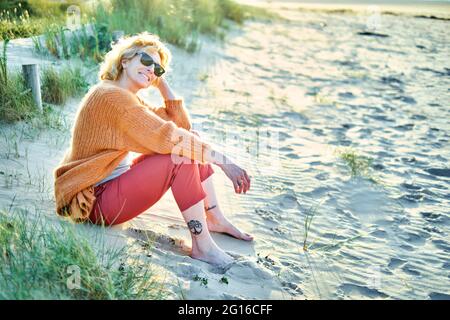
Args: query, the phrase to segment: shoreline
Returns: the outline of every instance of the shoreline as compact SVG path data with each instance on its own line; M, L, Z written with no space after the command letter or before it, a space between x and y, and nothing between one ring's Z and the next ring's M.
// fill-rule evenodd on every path
M359 14L375 10L379 13L384 14L389 14L413 16L428 18L433 18L433 17L450 20L450 2L434 1L424 3L423 1L399 1L393 3L389 1L366 1L366 3L361 3L361 1L343 1L339 3L324 1L293 1L247 0L238 0L239 3L273 9L293 9L330 12L335 12L342 13L346 12Z

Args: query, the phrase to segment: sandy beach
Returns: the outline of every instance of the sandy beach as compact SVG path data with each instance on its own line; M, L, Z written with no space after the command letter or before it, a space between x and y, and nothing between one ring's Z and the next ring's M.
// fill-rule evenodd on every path
M331 11L323 9L299 9L296 2L258 2L284 18L273 22L255 21L232 27L223 43L203 37L201 50L193 55L170 45L174 58L168 81L184 99L193 121L194 128L209 142L216 145L250 172L253 187L247 195L235 195L231 184L219 168L215 168L214 181L223 210L236 225L254 235L256 240L249 244L221 234L212 234L217 243L237 259L228 269L217 268L189 257L190 236L170 192L144 214L124 225L111 228L110 245L142 244L142 258L155 267L173 299L450 299L450 197L450 121L450 62L448 7L440 11L442 19L419 17L415 14L386 14L381 11ZM70 130L80 99L72 99L62 108L63 130L42 130L21 123L0 127L0 206L6 210L23 209L55 220L52 171L62 157L70 142ZM32 54L32 44L24 40L13 40L8 49L11 65L18 67L25 60L35 59L41 63L61 66L61 62ZM366 175L352 176L338 152L343 150L351 150L372 160ZM154 90L139 93L148 102L159 105L163 102ZM97 228L80 226L94 235ZM305 222L312 218L311 226L306 231ZM93 82L95 70L86 74Z

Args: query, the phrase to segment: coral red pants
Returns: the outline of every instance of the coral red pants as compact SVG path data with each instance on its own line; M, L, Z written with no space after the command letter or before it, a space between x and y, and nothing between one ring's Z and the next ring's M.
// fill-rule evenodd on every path
M123 223L139 215L156 203L170 187L180 211L184 211L193 205L204 199L206 195L202 187L201 183L214 173L210 164L174 163L170 155L142 155L133 160L129 170L118 177L95 187L95 193L96 199L89 218L92 223L110 225Z

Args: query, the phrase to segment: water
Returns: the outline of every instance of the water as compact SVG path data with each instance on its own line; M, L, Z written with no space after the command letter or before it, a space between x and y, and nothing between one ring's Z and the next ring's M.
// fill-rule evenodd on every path
M357 33L367 30L367 15L351 13L329 13L317 11L278 10L289 20L270 23L252 22L232 34L205 83L190 104L197 106L192 112L195 125L252 173L252 191L246 196L223 199L226 206L236 208L235 221L253 225L251 232L257 236L255 250L262 258L260 264L278 278L288 297L303 297L309 299L343 298L448 299L450 295L449 189L450 175L450 105L449 21L382 14L377 32L388 37L364 36ZM348 168L335 151L351 147L356 153L373 159L368 175L352 177ZM305 235L305 218L316 210L307 238L308 251L303 250Z

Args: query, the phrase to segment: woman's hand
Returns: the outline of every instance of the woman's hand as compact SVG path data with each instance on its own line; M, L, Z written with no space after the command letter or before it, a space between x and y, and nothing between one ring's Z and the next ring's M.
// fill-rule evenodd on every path
M150 85L156 88L156 89L160 89L159 88L161 84L161 78L159 78L157 77Z
M233 163L228 163L224 164L221 164L220 167L231 181L232 181L235 191L235 192L239 194L243 192L245 194L250 188L250 179L245 170L241 168L237 165Z

